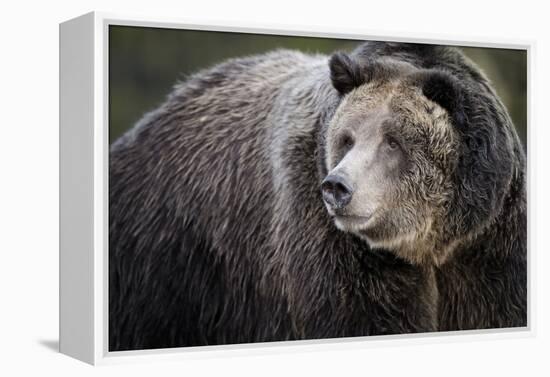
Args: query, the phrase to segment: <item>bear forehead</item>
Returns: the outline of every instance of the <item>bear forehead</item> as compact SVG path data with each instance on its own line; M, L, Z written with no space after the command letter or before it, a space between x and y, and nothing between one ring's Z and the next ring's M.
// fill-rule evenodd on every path
M350 120L359 120L373 113L385 113L387 117L404 126L404 131L410 130L429 134L430 138L447 138L455 133L449 116L446 110L439 105L424 96L420 88L408 85L404 80L383 85L375 83L368 83L357 88L344 98L334 118L335 123Z

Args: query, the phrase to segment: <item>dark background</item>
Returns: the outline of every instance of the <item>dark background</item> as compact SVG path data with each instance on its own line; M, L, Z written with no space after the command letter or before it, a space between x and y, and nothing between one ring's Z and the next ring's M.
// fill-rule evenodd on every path
M192 73L220 62L228 58L261 53L278 48L297 49L305 52L329 54L337 50L350 51L361 42L356 40L285 36L154 28L119 26L110 26L109 41L109 133L111 143L139 120L143 114L160 105L175 83ZM482 48L461 48L487 75L510 113L523 144L526 148L527 98L527 55L525 50Z

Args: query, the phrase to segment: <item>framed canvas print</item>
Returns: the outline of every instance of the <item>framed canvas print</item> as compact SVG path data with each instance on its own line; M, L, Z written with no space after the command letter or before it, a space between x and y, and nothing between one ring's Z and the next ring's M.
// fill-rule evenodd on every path
M451 339L454 335L478 337L530 333L529 299L527 125L530 44L487 41L433 40L417 37L370 35L343 31L259 29L238 25L202 25L91 13L60 24L60 351L92 364L151 357L185 357L197 351L207 353L264 351L275 345L284 349L351 343L420 341L434 335Z

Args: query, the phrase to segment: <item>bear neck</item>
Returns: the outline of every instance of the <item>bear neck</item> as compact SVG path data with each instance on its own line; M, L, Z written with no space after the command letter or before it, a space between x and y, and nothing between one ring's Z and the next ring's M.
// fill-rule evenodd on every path
M518 327L525 326L527 322L526 302L527 292L527 213L525 188L522 175L510 188L500 212L479 235L460 244L445 263L435 268L438 293L438 319L440 331L509 327ZM460 316L455 313L465 313Z
M526 189L525 190L524 174L520 173L513 178L498 214L491 219L486 227L478 233L472 237L468 237L460 242L452 252L446 263L454 263L468 261L472 262L483 260L489 260L493 261L506 260L517 255L525 255L526 245L527 223Z

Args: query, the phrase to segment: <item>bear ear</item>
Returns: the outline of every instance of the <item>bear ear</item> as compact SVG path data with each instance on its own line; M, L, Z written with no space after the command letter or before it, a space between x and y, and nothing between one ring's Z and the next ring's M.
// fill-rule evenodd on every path
M364 75L362 74L360 65L348 55L342 52L338 52L331 56L329 63L331 80L334 87L339 93L343 95L348 93L353 89L361 85L366 82Z
M458 80L448 73L441 71L429 71L422 73L420 81L420 85L423 93L427 98L443 107L449 114L457 127L461 128L466 126L467 120L465 108L466 104L466 92Z

